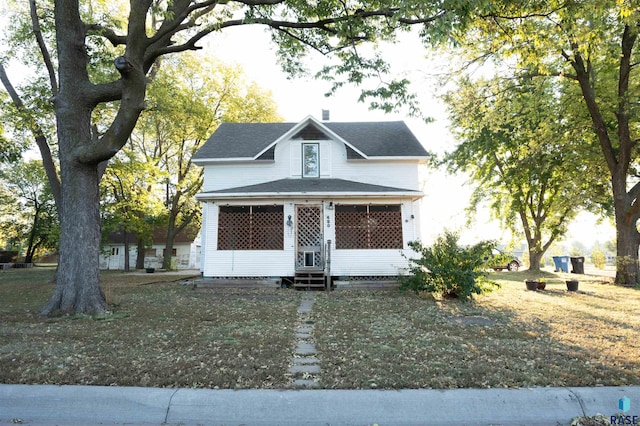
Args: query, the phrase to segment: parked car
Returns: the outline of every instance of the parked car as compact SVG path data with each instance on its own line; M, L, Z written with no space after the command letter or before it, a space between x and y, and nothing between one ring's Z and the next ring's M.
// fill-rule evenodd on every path
M518 271L522 263L518 258L510 254L505 253L498 249L494 249L491 254L485 260L489 267L496 271L506 270L511 271Z

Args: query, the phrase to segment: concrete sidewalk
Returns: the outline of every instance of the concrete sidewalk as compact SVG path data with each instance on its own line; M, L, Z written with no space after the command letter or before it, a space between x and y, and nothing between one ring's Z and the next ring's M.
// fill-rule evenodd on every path
M557 388L507 389L413 390L236 390L172 389L122 387L27 385L0 385L0 424L61 425L125 424L144 425L365 425L567 425L577 416L602 414L608 417L620 413L617 402L625 396L630 399L630 407L624 415L640 417L640 387Z

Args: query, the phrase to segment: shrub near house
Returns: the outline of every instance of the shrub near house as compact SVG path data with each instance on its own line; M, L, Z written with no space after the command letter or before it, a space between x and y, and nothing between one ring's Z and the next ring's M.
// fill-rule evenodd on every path
M427 247L418 242L411 242L410 247L418 253L419 257L409 259L411 276L401 278L401 289L413 291L417 293L424 291L437 294L446 297L453 297L465 300L471 299L474 294L479 294L495 289L500 286L487 278L486 261L487 257L495 247L495 242L483 241L472 246L463 247L458 244L459 235L447 231L434 242L433 246Z

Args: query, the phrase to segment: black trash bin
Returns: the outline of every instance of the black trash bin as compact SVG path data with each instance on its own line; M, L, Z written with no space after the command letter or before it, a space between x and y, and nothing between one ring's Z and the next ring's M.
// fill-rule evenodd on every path
M572 269L571 273L580 274L584 274L584 257L572 257L570 258L572 265Z

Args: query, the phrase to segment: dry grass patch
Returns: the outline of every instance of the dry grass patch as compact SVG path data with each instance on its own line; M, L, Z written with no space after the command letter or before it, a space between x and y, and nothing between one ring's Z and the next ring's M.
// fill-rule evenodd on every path
M640 291L594 282L581 282L579 293L567 293L563 274L547 274L547 290L538 292L525 291L524 281L527 273L500 273L493 276L503 285L499 291L477 297L474 302L441 301L392 291L386 292L347 291L319 297L314 307L315 331L321 358L323 385L329 388L432 388L633 385L640 385L640 318L636 315L640 308Z
M316 344L322 369L321 385L327 388L423 388L640 385L640 291L581 279L579 293L567 293L563 274L548 274L546 291L525 291L526 273L495 273L503 288L468 303L441 300L395 291L349 291L317 294L312 314ZM0 383L73 384L225 388L289 388L293 379L287 371L295 344L296 311L303 293L291 290L257 289L196 290L173 282L181 277L167 274L103 274L103 286L111 289L116 304L109 315L42 318L35 314L52 293L52 270L28 270L0 271Z
M227 290L199 291L174 283L151 282L165 279L175 280L181 277L159 274L140 275L104 274L103 283L112 283L114 296L119 302L111 314L96 317L80 316L52 318L41 318L35 315L52 291L52 285L47 283L51 276L35 270L30 280L18 275L0 275L0 383L23 383L226 388L281 388L289 385L290 378L286 373L294 341L293 325L300 296L291 291L231 289Z

